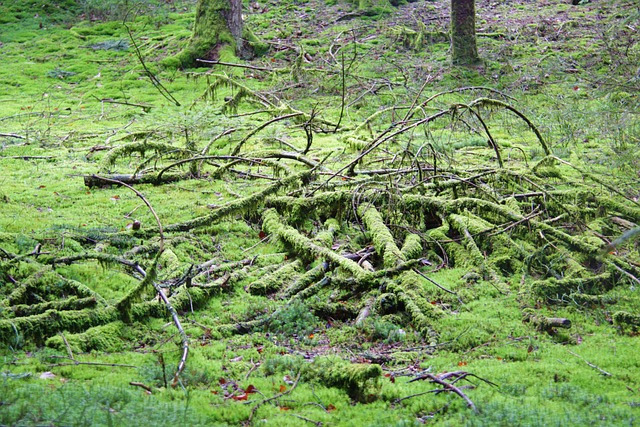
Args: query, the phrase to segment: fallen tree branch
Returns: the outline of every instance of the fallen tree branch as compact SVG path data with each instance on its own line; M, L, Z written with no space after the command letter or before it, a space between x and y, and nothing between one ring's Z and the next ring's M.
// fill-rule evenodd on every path
M581 356L569 350L567 350L570 354L580 359L586 363L586 364L592 368L596 369L598 371L604 376L608 377L612 376L612 374L606 371L605 371L594 364L591 363L585 359Z
M442 386L444 391L448 391L453 392L460 396L474 412L478 413L478 409L468 396L463 392L461 387L457 387L453 384L460 380L465 379L469 376L473 376L490 385L498 387L497 385L476 375L462 371L458 371L454 372L450 372L437 375L429 373L425 373L409 381L409 383L425 379ZM452 379L449 383L446 381Z

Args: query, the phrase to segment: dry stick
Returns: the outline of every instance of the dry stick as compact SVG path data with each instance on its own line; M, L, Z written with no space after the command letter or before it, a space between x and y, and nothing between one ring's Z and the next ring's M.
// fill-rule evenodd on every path
M54 364L48 365L54 367L60 366L81 365L108 366L113 367L124 367L137 368L137 366L131 365L120 364L110 363L90 362L86 362L78 361L74 356L71 347L66 338L64 334L61 332L59 333L66 347L69 356L66 358L70 360L74 363L66 363ZM64 358L57 356L51 356L54 358Z
M74 361L75 361L75 359L73 355L72 350L65 336L61 331L60 334L60 335L65 345L69 355L69 358Z
M591 363L585 359L581 356L569 350L567 350L570 354L582 360L589 366L595 369L605 376L612 376L612 374L608 372L603 370L597 366Z
M76 261L83 260L94 259L103 262L118 263L126 266L130 268L135 269L138 265L136 262L128 260L124 258L113 255L103 253L95 252L88 252L81 254L65 257L54 258L51 262L52 265L60 264L64 264L69 265Z
M438 394L448 390L438 389L434 389L427 391L418 393L399 398L393 401L394 404L400 403L405 400L416 397L431 393ZM473 388L473 386L463 386L459 387L460 390L464 389Z
M253 372L255 372L255 370L261 366L261 363L259 362L255 363L252 358L250 362L252 366L245 376L245 381L248 380L248 379Z
M425 279L433 284L440 289L457 297L459 302L463 303L458 294L446 288L439 284L435 281L424 274L417 269L414 268L413 271L424 278Z
M432 81L432 77L430 74L425 80L423 84L414 98L410 107L403 119L403 123L404 122L408 121L415 111L415 107L417 103L418 99L422 94L424 90L426 87L426 85Z
M168 299L158 284L153 280L152 283L157 292L158 296L163 300L167 309L170 313L174 323L181 337L183 350L181 358L173 380L171 386L175 388L178 383L180 374L185 368L189 350L189 339L180 322L177 312ZM139 265L136 270L146 277L146 273Z
M86 362L80 361L66 357L56 356L51 356L51 358L58 359L68 359L72 361L72 363L62 363L50 364L47 366L54 367L68 366L83 365L96 366L115 367L136 368L136 369L140 367L135 365L119 364L115 363L93 362Z
M199 62L206 64L215 65L220 65L240 68L244 68L253 70L262 71L273 72L282 71L285 69L276 69L264 67L260 67L249 65L219 61L215 61L200 59L198 58L194 61Z
M462 398L473 411L477 413L479 411L475 405L465 393L463 393L461 389L445 381L437 376L432 374L427 373L408 382L412 382L417 380L428 379L432 382L436 383L444 387L446 391L451 391L457 394ZM459 375L464 378L468 373L463 373Z
M319 427L323 426L323 423L319 421L315 421L311 419L304 417L300 415L291 413L292 414L287 414L308 422L313 424Z
M260 131L271 124L279 121L298 116L305 114L302 112L295 112L277 117L271 120L270 120L259 126L251 132L237 144L231 154L233 156L237 156L241 148L247 141L247 140Z
M619 267L612 262L608 261L606 261L607 265L609 265L613 267L620 272L626 275L631 279L637 283L640 284L640 279L630 273ZM609 244L607 247L610 246Z
M170 169L177 167L184 164L189 163L200 161L213 160L244 160L253 163L259 162L259 160L250 159L242 157L236 156L229 156L207 155L202 155L180 160L171 164L160 170L155 180L159 182L163 174Z
M157 214L151 205L145 197L141 193L131 186L123 182L117 180L99 176L97 175L91 175L91 178L98 180L101 180L113 183L114 184L123 186L129 189L135 193L143 201L155 218L158 225L160 241L159 252L161 254L164 250L164 239L163 228L159 218Z
M400 403L405 400L416 397L431 393L437 393L442 391L442 389L433 389L435 390L431 390L414 394L395 399L392 404L396 404Z
M212 144L219 139L236 131L237 131L237 128L230 128L212 138L205 146L202 150L200 154L203 156L207 154Z
M132 103L124 101L117 101L111 98L99 98L94 95L92 95L94 99L102 103L106 103L123 105L143 108L147 113L152 107L151 105L145 104Z
M469 108L486 105L493 106L499 106L504 108L512 112L522 119L529 127L534 133L538 139L544 151L547 156L551 155L551 152L549 148L541 134L535 125L522 113L515 108L505 102L500 101L495 99L485 98L479 98L469 103Z
M422 124L425 124L451 112L448 110L443 110L435 114L420 120L410 125L406 126L391 134L372 142L369 147L365 150L352 161L347 164L333 174L323 183L311 192L310 196L326 185L334 178L346 170L352 168L366 156L380 145L398 135L416 127Z
M0 137L8 137L20 139L26 139L26 137L13 133L0 133Z
M147 391L147 392L152 393L152 391L151 387L139 382L129 382L129 385L138 387L142 388Z
M53 156L0 156L0 159L14 159L27 160L42 159L47 160L56 158ZM1 134L0 134L1 137L3 135Z
M338 130L344 115L345 107L346 86L345 75L346 72L345 67L344 50L341 54L341 83L342 87L341 100L341 109L338 121L334 129L335 134Z
M179 332L182 340L183 353L177 369L171 386L174 387L178 384L180 373L184 370L189 350L189 339L181 324L177 313L160 287L155 281L151 281L158 294L165 304L166 308L170 313L175 325ZM162 225L154 209L144 196L134 188L127 184L106 178L101 178L110 182L124 186L133 191L136 195L142 199L156 219L159 230L160 243L157 258L164 250L164 237ZM146 272L138 265L135 266L136 270L146 278Z
M134 47L136 55L145 72L151 81L154 86L163 97L168 100L173 102L177 106L181 105L176 98L172 96L170 92L165 88L159 80L147 67L136 43L132 33L129 27L126 23L126 16L124 17L123 24L127 31L131 41Z
M461 389L445 381L440 379L434 375L430 374L426 374L431 377L432 377L432 381L443 386L446 389L452 391L457 394L464 399L467 404L474 412L478 412L477 408L467 395L461 391Z
M494 150L496 154L498 163L501 169L503 167L503 163L499 148L493 137L490 132L488 127L478 112L474 110L470 107L464 104L458 104L466 108L476 117L483 127L491 145Z
M420 105L420 107L424 107L430 102L438 97L448 94L466 91L475 90L486 90L490 92L496 93L500 95L513 101L516 101L516 99L502 92L495 89L489 87L479 86L473 87L465 87L441 92L434 95L429 98Z
M537 206L532 213L524 217L520 220L515 222L510 223L509 225L501 229L491 233L487 236L492 237L504 233L511 229L540 215L545 212L539 211ZM494 231L495 229L498 227L494 227Z

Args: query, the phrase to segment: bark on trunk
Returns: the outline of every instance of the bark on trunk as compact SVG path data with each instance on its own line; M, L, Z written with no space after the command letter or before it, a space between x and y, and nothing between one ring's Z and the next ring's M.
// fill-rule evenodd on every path
M475 0L451 0L451 34L452 62L456 65L471 65L479 62L479 60L476 43L475 22Z
M230 51L240 56L248 56L251 48L243 42L242 0L198 0L193 34L188 46L175 58L176 64L167 64L187 68L198 66L197 59L214 60L220 60L221 50L228 46Z

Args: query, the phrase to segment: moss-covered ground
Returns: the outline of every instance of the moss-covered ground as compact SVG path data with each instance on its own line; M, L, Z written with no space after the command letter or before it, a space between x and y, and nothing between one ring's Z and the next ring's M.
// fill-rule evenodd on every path
M448 0L422 1L359 10L351 2L310 0L245 2L245 23L270 49L254 60L190 70L169 69L167 60L187 45L194 19L194 1L117 0L49 1L18 0L0 3L0 425L146 425L511 426L631 426L640 424L640 320L638 226L640 219L640 10L636 1L476 1L480 65L468 68L451 67L448 48ZM152 177L131 189L94 178ZM180 329L156 291L161 288L176 311ZM185 370L178 367L188 347Z

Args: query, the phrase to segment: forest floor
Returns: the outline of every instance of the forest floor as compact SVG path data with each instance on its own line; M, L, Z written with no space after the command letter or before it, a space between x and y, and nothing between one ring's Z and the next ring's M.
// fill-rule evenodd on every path
M640 256L637 237L640 218L640 10L636 2L593 0L575 6L566 1L476 1L480 65L468 68L451 67L448 37L449 0L421 1L363 12L340 0L261 1L245 3L245 24L263 41L266 54L248 61L223 56L222 63L192 70L172 70L162 66L187 43L195 14L192 0L19 1L0 4L0 425L158 425L497 426L638 425L640 418L640 295Z

